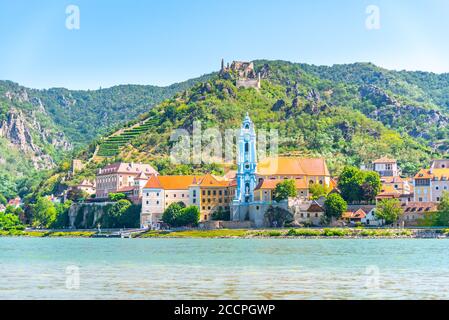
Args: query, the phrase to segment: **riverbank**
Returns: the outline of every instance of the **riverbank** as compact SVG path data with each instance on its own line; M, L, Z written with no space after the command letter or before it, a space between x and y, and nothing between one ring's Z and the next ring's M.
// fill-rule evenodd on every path
M137 232L131 235L132 238L140 238L144 239L159 238L231 238L239 238L243 239L260 238L346 238L350 239L367 238L393 239L394 238L449 238L449 229L377 229L355 228L325 228L321 229L303 228L295 229L224 229L206 230L196 229L169 231L164 230L156 231ZM54 231L48 230L44 231L36 230L11 230L9 231L0 231L0 237L37 237L42 238L46 237L51 238L95 238L101 235L105 237L112 237L112 233L104 233L100 234L96 231Z
M0 237L32 237L41 238L45 237L58 238L62 237L69 238L89 238L94 236L98 232L94 231L62 231L64 232L58 231L37 231L39 230L34 231L24 230L25 231L19 230L10 230L8 231L0 230Z
M241 229L194 230L170 231L149 231L135 236L138 238L445 238L449 236L449 229L375 229L353 228L336 228L310 229L303 228L299 229L265 229L261 230Z

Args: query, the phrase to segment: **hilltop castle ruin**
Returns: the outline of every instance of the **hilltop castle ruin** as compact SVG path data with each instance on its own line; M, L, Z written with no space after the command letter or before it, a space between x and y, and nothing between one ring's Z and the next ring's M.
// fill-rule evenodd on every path
M220 76L224 76L225 77L231 75L235 75L236 79L236 84L237 88L243 87L246 88L251 88L260 89L261 78L260 73L256 74L254 67L254 63L252 62L237 61L233 61L229 67L229 62L226 67L225 67L223 58L221 64Z

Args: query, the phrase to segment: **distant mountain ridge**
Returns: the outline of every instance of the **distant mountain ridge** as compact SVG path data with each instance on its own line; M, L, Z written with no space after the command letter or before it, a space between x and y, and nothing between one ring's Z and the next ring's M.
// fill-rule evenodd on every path
M26 178L34 174L36 170L43 170L52 169L62 158L67 156L75 150L84 148L94 140L146 112L159 102L172 96L177 92L188 88L199 81L207 79L210 75L204 76L165 87L138 85L121 85L105 89L93 90L70 90L62 88L55 88L43 90L30 89L10 81L0 81L0 192L9 195L18 190L15 186L21 178Z

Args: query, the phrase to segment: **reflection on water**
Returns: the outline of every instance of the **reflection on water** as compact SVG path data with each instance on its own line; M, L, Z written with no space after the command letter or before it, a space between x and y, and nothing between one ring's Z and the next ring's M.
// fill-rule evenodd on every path
M7 299L239 299L449 299L449 242L442 240L315 240L285 239L62 239L0 238L0 298ZM67 289L67 278L66 267L75 266L79 271L79 289Z

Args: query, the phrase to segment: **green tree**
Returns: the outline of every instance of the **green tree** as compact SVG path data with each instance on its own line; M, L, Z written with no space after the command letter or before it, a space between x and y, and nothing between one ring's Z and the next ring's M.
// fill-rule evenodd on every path
M69 227L70 222L68 213L70 208L72 204L72 200L68 200L63 203L57 204L55 205L56 211L56 218L53 222L51 226L51 228L60 229Z
M361 186L364 181L363 173L358 168L354 167L345 167L339 177L338 182L338 187L344 200L351 203L354 202L362 200L362 193Z
M347 202L351 203L361 201L373 201L379 192L381 188L381 183L379 174L375 172L371 171L363 171L355 167L345 167L339 177L338 183L338 187L340 191L342 196Z
M0 204L5 205L6 207L7 201L7 200L1 193L0 196Z
M88 198L88 193L83 190L76 188L72 189L70 189L67 193L67 194L66 198L72 201L77 202L83 201ZM111 195L110 193L109 197Z
M123 217L133 204L128 200L122 199L120 200L119 200L114 204L112 206L108 211L106 217L107 215L107 222L101 225L109 226L111 228L116 228L127 227L122 224L123 222Z
M279 202L287 199L290 197L294 197L298 194L297 193L295 182L294 180L284 180L276 185L275 190L274 188L273 199L277 202Z
M438 211L435 217L435 219L434 224L438 226L448 226L449 224L449 192L445 191L442 196L441 201L438 206Z
M15 230L22 230L25 228L24 227L20 220L18 216L14 214L9 214L2 212L0 212L0 230L6 230L4 231Z
M270 206L266 212L265 213L264 217L267 224L271 227L284 227L286 223L292 222L293 220L293 215L290 211L283 208L278 207Z
M165 210L162 216L162 221L168 224L168 225L176 227L177 220L178 220L182 210L185 208L185 204L182 202L176 202L178 203L173 203L168 206Z
M330 219L335 218L337 219L341 217L343 213L347 210L347 205L346 201L342 198L342 196L337 193L330 193L324 203L326 216Z
M179 217L177 217L176 222L177 226L197 226L199 222L200 218L200 211L198 207L196 206L190 206L181 210Z
M213 212L211 218L213 219L211 220L219 221L217 220L229 221L230 219L230 210L224 210L221 206L219 209Z
M375 216L379 219L383 220L386 224L391 224L398 220L402 213L401 205L399 200L397 199L386 199L379 201L379 202L375 211Z
M311 199L315 200L318 199L323 196L326 197L330 190L326 185L322 184L314 183L315 184L311 184L309 188L309 192L311 196Z
M113 202L116 202L122 200L127 199L127 196L123 193L109 193L108 196L109 200Z
M45 197L39 197L34 205L32 205L33 219L32 225L35 227L49 228L56 219L57 215L57 211L52 201Z
M364 172L364 180L361 186L362 192L362 196L363 200L370 201L374 201L381 189L381 184L380 177L378 173L373 171L366 171L368 172Z

